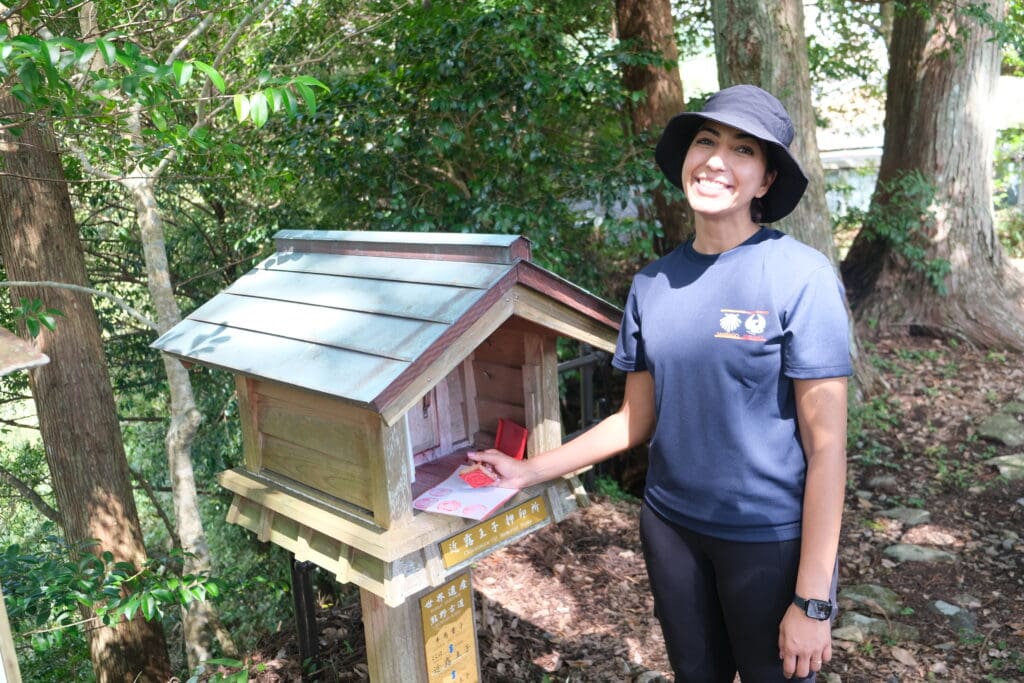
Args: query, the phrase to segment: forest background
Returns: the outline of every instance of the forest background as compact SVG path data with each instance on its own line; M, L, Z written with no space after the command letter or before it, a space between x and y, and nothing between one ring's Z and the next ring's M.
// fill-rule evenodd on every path
M273 232L283 228L521 233L531 239L538 263L615 303L623 300L632 272L685 239L690 229L686 204L652 165L652 145L669 115L698 107L710 93L707 76L679 71L680 61L714 56L720 86L752 81L778 94L795 118L798 150L812 183L799 212L779 226L827 253L842 271L857 326L857 400L867 403L885 393L862 341L883 330L927 335L994 350L1024 350L1024 289L1011 259L1024 257L1023 131L1019 124L996 131L991 104L999 76L1024 76L1024 5L1019 1L811 2L619 0L615 2L483 0L457 3L368 1L73 3L41 0L0 7L0 159L0 282L11 294L0 301L0 326L17 330L52 358L47 367L6 376L0 386L0 573L25 680L120 680L143 669L150 680L183 679L206 663L241 652L291 614L287 554L223 522L229 498L214 485L215 475L241 461L240 434L232 382L225 373L186 370L148 348L154 338L270 253ZM815 130L879 124L869 111L885 112L876 188L868 208L830 215Z

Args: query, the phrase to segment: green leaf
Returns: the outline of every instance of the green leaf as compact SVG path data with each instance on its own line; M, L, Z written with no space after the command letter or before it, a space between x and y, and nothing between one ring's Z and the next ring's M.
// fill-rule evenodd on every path
M244 666L244 662L239 660L228 658L216 658L203 661L206 664L231 667L240 667Z
M34 63L30 61L25 61L18 71L19 78L27 93L34 95L42 80L38 71Z
M192 63L176 60L173 64L173 71L177 85L181 88L188 83L191 78L194 68Z
M202 72L207 75L213 85L217 88L219 92L224 93L226 89L226 85L222 76L211 66L198 60L193 60L193 66Z
M48 40L44 42L45 49L43 53L47 59L50 67L58 65L60 60L61 46L56 40Z
M154 596L146 592L141 602L141 607L143 615L147 621L152 620L157 612L157 604Z
M292 117L296 116L298 111L297 100L294 93L289 89L282 89L281 91L284 97L285 105L288 115Z
M108 66L113 64L116 60L117 52L115 46L108 41L103 39L97 39L96 44L97 48L100 50L105 62Z
M316 114L316 98L312 88L305 84L297 81L294 85L296 89L305 101L307 112L311 117Z
M38 320L35 318L28 318L25 320L27 329L31 337L35 338L39 334L40 330L40 326Z
M150 113L154 125L159 131L163 132L168 129L167 121L163 114L157 109L153 109Z
M235 112L237 119L240 123L245 121L249 114L250 108L249 98L244 94L240 93L236 93L233 98Z
M267 122L269 114L268 107L268 102L266 97L263 92L256 92L250 98L250 117L255 126L258 128L262 127Z
M263 92L269 102L270 110L271 112L275 113L279 111L283 100L282 95L280 90L276 88L266 88Z
M300 83L304 85L318 87L329 93L330 89L326 84L315 78L310 76L298 76L293 80L296 84Z
M97 46L94 44L83 44L76 52L76 60L78 65L86 67L90 64L97 51Z

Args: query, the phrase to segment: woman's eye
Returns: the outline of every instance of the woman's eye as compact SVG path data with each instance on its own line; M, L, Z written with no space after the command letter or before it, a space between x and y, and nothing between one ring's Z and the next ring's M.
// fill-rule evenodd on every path
M704 137L702 138L696 138L694 145L711 145L714 143L710 138Z
M741 146L737 148L738 152L742 154L748 154L750 155L755 154L753 148L748 146Z

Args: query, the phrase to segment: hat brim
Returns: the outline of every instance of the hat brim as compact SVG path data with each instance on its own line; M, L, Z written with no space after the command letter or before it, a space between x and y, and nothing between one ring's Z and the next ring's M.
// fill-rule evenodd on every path
M728 112L683 112L670 120L656 146L655 155L656 161L668 180L679 189L684 189L682 183L682 166L687 152L702 122L712 120L744 131L766 142L772 167L778 174L765 196L761 198L762 209L761 222L768 223L777 221L791 213L800 201L808 184L808 179L797 161L786 146L775 139L773 135L753 119Z

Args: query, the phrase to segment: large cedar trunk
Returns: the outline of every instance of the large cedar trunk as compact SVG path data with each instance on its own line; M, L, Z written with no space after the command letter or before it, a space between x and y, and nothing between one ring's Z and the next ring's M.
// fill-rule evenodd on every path
M630 65L623 67L623 81L627 90L643 92L646 96L631 106L632 138L654 142L671 118L685 109L682 85L678 64L678 51L674 36L674 24L669 0L616 0L617 28L619 40L633 42L638 49L662 54L671 68L660 68ZM686 200L678 191L672 189L666 192L659 190L654 191L654 212L663 230L664 240L658 247L659 253L666 253L693 234L693 219Z
M43 331L39 343L52 362L30 372L30 381L58 508L67 540L72 543L98 538L97 552L110 551L116 560L142 565L146 556L97 318L89 296L64 289L20 288L11 295L39 299L63 312L54 333ZM50 132L29 124L20 138L0 132L0 146L5 172L0 178L0 249L9 278L21 281L49 280L86 286L84 259L60 161ZM171 677L166 642L159 622L147 622L140 616L112 627L95 626L87 629L95 676L99 682L166 681ZM0 107L7 112L21 111L15 99L0 96Z
M910 10L896 14L893 25L887 91L884 149L871 211L883 216L902 199L881 191L910 170L920 172L936 190L930 213L935 217L924 221L916 237L909 237L924 250L923 258L910 260L887 242L862 230L842 266L858 320L872 320L885 327L960 338L984 346L1024 349L1024 284L1019 273L1008 264L996 235L992 207L991 164L995 130L988 115L998 74L999 48L977 22L942 5L925 14ZM925 261L948 261L950 269L942 282L945 296L919 267ZM992 15L1001 16L1005 5L999 0L983 3Z
M775 226L824 253L835 263L836 257L831 222L825 196L824 174L816 139L816 121L812 105L802 3L798 0L713 0L712 7L720 87L744 83L758 85L779 98L793 120L795 135L791 148L809 179L807 191L794 212Z
M809 180L808 188L794 212L776 224L778 228L821 251L836 265L837 259L830 215L826 201L824 173L816 138L817 127L811 97L803 11L800 0L712 0L712 9L720 87L744 83L758 85L778 97L789 113L794 125L795 135L791 148ZM855 373L855 387L858 394L870 394L879 388L877 373L860 352L854 328L851 323L851 352Z

